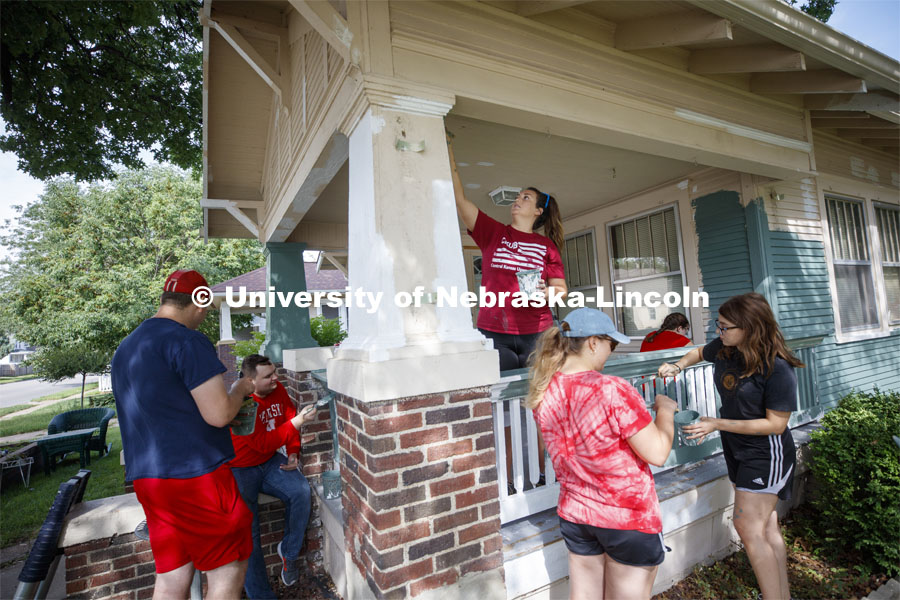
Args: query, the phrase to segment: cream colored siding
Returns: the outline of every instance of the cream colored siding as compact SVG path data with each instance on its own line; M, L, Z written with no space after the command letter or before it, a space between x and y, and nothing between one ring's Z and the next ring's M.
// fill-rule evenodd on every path
M814 138L814 151L819 172L858 180L878 185L896 187L900 186L900 171L896 157L817 131Z
M447 59L503 74L520 73L527 80L538 82L543 74L557 76L574 83L673 108L680 108L792 139L808 141L802 110L756 96L723 84L619 50L483 4L391 1L391 21L396 73L414 80L470 92L473 82L453 81L451 73L435 66ZM485 100L492 95L489 87L478 90Z
M822 217L819 210L818 193L816 179L805 178L800 180L787 182L775 182L758 186L759 195L764 198L769 228L773 231L782 231L794 233L800 239L822 241L824 233Z

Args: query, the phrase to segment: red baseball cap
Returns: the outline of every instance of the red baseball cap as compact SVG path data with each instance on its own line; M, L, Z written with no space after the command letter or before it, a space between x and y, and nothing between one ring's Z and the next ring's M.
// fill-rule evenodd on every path
M177 270L168 276L164 285L164 292L172 292L190 294L198 287L209 287L207 282L203 276L198 272L194 270Z

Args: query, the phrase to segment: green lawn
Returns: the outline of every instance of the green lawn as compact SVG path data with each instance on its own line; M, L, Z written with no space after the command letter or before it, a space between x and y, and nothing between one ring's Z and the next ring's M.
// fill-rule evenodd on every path
M20 411L34 406L30 404L21 404L13 406L0 408L0 417L4 416L11 413Z
M56 414L81 408L80 397L74 399L54 404L24 415L7 419L0 421L0 437L8 436L22 433L46 430L50 421ZM100 400L99 396L106 396L105 400L111 400L111 394L93 394L85 400L85 408Z
M43 470L32 471L29 489L24 488L21 481L9 480L0 497L0 548L17 542L35 538L47 514L60 484L76 474L80 467L78 453L70 453L49 476L44 475ZM124 467L120 465L119 454L122 447L120 428L109 427L106 440L113 444L109 454L98 459L95 452L88 467L92 473L87 485L84 500L91 500L124 494Z
M4 377L0 377L0 385L13 382L22 381L39 378L39 375L31 374L27 375Z

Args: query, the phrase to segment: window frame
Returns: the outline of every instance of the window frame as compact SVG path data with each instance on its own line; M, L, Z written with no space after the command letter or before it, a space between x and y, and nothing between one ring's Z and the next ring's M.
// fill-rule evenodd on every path
M889 262L886 260L886 254L884 250L884 241L881 237L878 228L877 216L875 211L878 209L893 211L900 215L900 203L893 205L883 201L877 200L872 200L872 213L874 230L879 234L877 242L881 261L880 264L880 274L882 287L884 295L884 315L888 328L895 328L900 327L900 313L892 322L890 319L890 307L887 297L887 285L884 276L884 270L885 266L892 268L900 268L900 261L896 262Z
M616 286L622 282L627 283L647 279L672 276L677 273L681 275L682 283L682 290L687 284L687 276L682 239L682 230L680 222L679 205L678 201L660 204L649 209L607 222L605 226L609 275L611 290L607 292L614 304L613 309L613 319L618 331L624 331L624 324L619 321L619 306L615 304L616 296ZM676 235L676 240L680 270L663 273L617 280L615 278L615 257L613 252L612 235L612 229L617 225L657 213L662 213L673 209ZM643 339L643 335L635 335L627 334L633 339Z
M834 322L834 336L837 343L858 341L889 336L894 331L900 329L900 320L889 323L887 306L886 285L884 279L882 241L878 230L875 212L875 204L881 205L886 208L895 209L900 207L884 200L885 190L841 183L821 182L819 186L819 204L826 261ZM835 271L835 255L831 240L831 224L828 213L827 198L844 201L861 203L865 225L875 296L875 309L878 321L875 326L859 329L844 331L842 327ZM848 193L847 187L854 188L860 193ZM896 197L896 189L885 192Z
M596 239L596 227L590 226L564 235L564 245L570 240L590 234L590 251L592 252L594 269L593 275L595 281L594 285L576 286L570 286L569 281L569 271L567 267L565 272L567 289L569 293L577 291L582 293L585 298L595 296L596 289L601 286L600 280L599 255ZM556 318L560 318L560 310L554 307L553 311ZM567 266L563 257L564 252L560 248L560 258L566 268Z

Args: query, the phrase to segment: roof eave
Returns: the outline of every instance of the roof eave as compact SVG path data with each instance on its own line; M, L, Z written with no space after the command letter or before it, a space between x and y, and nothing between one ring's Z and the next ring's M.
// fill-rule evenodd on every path
M805 13L779 0L760 1L756 0L719 0L713 3L706 0L686 0L699 8L728 19L732 22L848 73L861 78L873 85L897 93L900 89L900 63Z

